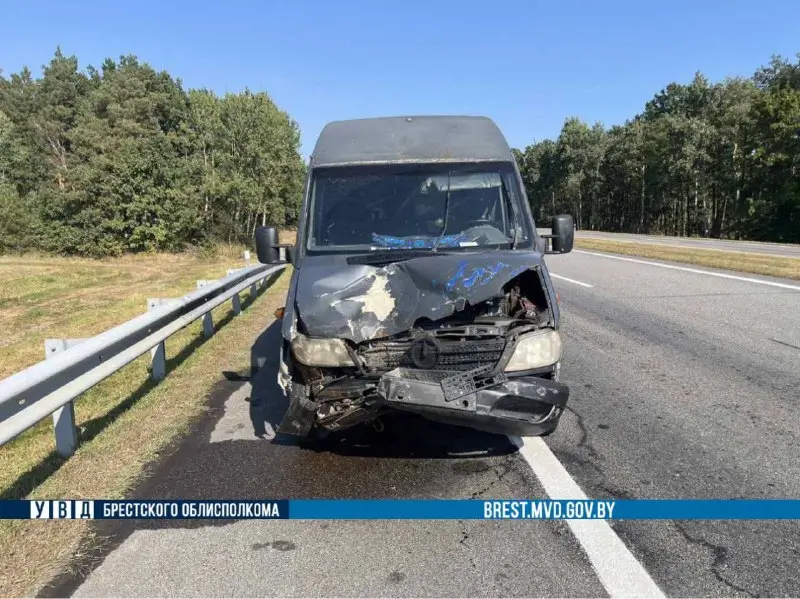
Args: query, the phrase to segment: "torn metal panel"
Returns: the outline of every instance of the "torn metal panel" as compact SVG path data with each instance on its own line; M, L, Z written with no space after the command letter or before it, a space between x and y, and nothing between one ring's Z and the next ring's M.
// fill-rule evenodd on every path
M515 434L542 434L555 428L569 396L568 387L556 382L535 377L522 377L511 379L504 377L486 379L484 385L477 385L468 394L455 398L448 398L446 381L453 375L439 371L418 371L399 368L383 375L378 382L377 392L392 407L422 413L430 416L437 415L445 421L455 423L466 423L475 428L496 432L509 431ZM482 379L476 375L476 382Z
M279 368L277 378L279 387L283 390L284 394L288 396L291 390L291 383L292 383L287 360L284 356L284 349L282 346L280 354Z
M386 401L409 405L432 406L440 409L459 410L471 412L476 412L476 398L474 394L464 397L458 401L449 400L443 390L442 384L451 373L439 371L427 371L399 368L382 376L379 382L378 391Z
M332 307L342 301L347 301L354 302L361 305L361 312L374 314L377 319L382 321L389 317L395 306L395 298L389 293L387 272L377 272L369 277L370 281L369 288L362 294L340 300L339 299L332 301Z
M298 273L297 288L294 298L300 319L308 335L318 337L336 337L349 339L356 343L372 338L388 336L410 329L421 318L436 320L449 316L468 303L474 305L502 294L504 285L524 271L542 267L542 255L536 252L503 250L490 250L482 252L445 254L420 257L393 263L383 267L356 264L316 265L309 263Z

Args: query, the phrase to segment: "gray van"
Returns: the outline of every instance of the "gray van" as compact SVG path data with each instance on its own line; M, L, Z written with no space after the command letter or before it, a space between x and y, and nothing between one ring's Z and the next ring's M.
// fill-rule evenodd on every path
M450 116L411 116L337 121L324 126L310 159L307 183L295 246L280 246L276 227L261 227L255 232L259 262L274 265L285 255L294 267L283 317L279 383L291 400L278 432L310 438L371 421L392 410L411 411L432 419L491 432L522 435L546 435L555 430L569 396L569 388L558 381L562 350L556 294L542 255L572 251L574 221L570 215L554 216L551 236L537 233L517 165L506 139L492 120L484 117Z

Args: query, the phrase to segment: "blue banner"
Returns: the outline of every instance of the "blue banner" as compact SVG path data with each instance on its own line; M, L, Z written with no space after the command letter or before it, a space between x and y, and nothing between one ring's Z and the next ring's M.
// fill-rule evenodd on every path
M800 500L738 500L711 499L567 500L533 499L523 500L438 500L406 499L398 500L326 499L230 500L0 500L0 519L306 519L319 520L342 519L352 520L421 519L427 520L516 519L549 520L576 519L618 520L800 520Z
M668 499L616 500L545 500L541 499L519 500L306 500L289 500L290 518L295 519L535 519L556 519L644 520L663 519L673 520L694 519L710 520L733 519L800 519L800 500L676 500Z

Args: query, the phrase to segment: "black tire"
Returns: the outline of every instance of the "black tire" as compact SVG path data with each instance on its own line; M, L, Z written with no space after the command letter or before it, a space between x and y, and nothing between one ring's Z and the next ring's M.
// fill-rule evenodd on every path
M331 431L315 426L313 426L306 436L300 437L298 439L298 445L310 447L315 447L329 440L331 433Z

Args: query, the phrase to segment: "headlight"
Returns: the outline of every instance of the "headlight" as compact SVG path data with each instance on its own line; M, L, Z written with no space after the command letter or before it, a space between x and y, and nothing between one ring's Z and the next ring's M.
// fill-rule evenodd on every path
M313 338L297 333L291 344L293 354L298 361L309 366L319 366L336 367L355 366L342 339L331 338L327 339Z
M508 372L534 369L554 364L560 360L562 351L562 343L558 331L550 329L545 329L521 336L518 340L514 351L504 370Z

